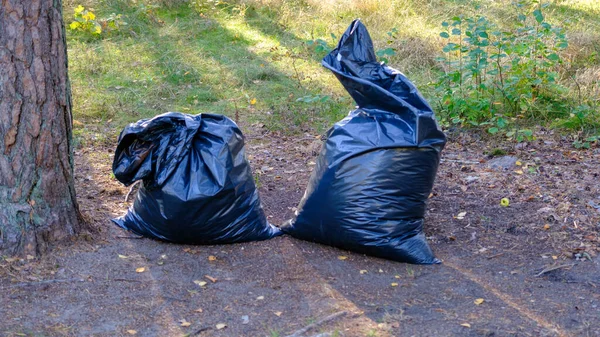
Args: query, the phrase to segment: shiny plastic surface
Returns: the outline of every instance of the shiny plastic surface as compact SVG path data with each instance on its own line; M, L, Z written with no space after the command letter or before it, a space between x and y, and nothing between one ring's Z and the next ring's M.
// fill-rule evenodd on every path
M398 71L377 62L370 37L365 27L359 20L355 20L343 35L336 49L324 58L323 65L333 72L357 103L359 107L329 130L306 191L294 218L281 226L284 231L299 238L398 261L421 264L439 263L428 246L423 231L426 201L432 189L440 158L446 139L436 122L431 108L412 83Z
M113 220L118 226L144 236L177 243L198 244L215 244L241 242L268 239L281 233L279 229L269 224L263 212L250 168L244 154L244 139L242 133L233 121L224 116L211 114L201 114L194 116L173 112L169 112L150 119L141 120L126 127L121 133L113 162L113 171L117 179L127 185L143 179L143 184L138 192L133 205L124 216Z

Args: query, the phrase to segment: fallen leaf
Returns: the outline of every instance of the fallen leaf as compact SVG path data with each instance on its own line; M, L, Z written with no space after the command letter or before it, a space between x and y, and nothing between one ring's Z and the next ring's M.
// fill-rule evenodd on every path
M394 283L396 282L392 283L391 284L392 287L397 287L398 285L398 283Z
M31 255L26 255L26 259L28 260L32 260L36 258L35 257Z
M479 305L483 303L484 301L484 299L482 298L477 298L479 299L475 299L474 302L476 305Z
M191 325L192 324L185 319L182 319L178 322L180 322L180 326L185 327L187 327Z
M468 323L461 323L463 324L459 324L464 327L471 328L471 325Z
M557 260L558 258L558 256L553 255L552 258L553 260Z
M502 198L500 202L500 205L504 207L508 207L510 204L510 202L508 198Z
M203 311L203 309L201 308L197 308L199 309L194 310L194 312L202 313Z
M135 270L137 273L141 273L145 271L147 269L144 267L140 267Z
M347 256L338 256L338 259L341 260L346 260L347 258Z
M466 217L467 212L460 212L455 218L460 220L464 219L465 215Z
M259 296L255 299L258 300L264 300L264 296Z
M521 166L522 164L522 162L518 161L516 161L515 164L517 166Z
M523 174L523 171L521 170L516 170L515 173L521 175Z
M383 273L384 271L381 269L378 270L379 273Z
M215 256L211 255L209 257L208 255L208 260L211 261L216 261L217 259Z
M217 281L217 278L212 277L208 275L205 275L205 279L206 278L214 283L218 282Z
M218 323L220 324L216 324L216 329L219 330L223 329L227 327L227 325L223 323Z
M137 334L137 331L132 329L128 330L127 329L127 333L131 334L129 335L133 335Z
M396 280L397 279L400 279L400 276L399 275L395 275Z
M369 272L366 270L360 270L360 274L365 274Z
M254 99L250 100L250 104L253 105L255 105L257 101L256 98L252 98Z
M126 259L129 257L124 255L119 254L118 253L118 257L122 259Z
M550 229L550 225L549 224L545 224L543 227L544 230L546 230Z
M207 283L208 282L199 280L195 280L192 282L198 285L198 286L203 287L207 285Z
M13 262L18 260L18 258L5 258L4 260L9 263Z
M282 315L282 312L278 311L273 313L275 314L275 315L279 317Z

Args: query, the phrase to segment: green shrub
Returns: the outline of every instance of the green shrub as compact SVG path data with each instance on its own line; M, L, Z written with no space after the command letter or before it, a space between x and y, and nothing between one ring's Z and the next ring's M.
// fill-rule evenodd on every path
M509 22L509 29L501 29L484 16L468 17L456 16L447 22L443 22L444 31L440 33L441 37L449 41L443 49L446 56L440 59L444 64L445 71L435 84L435 88L442 99L439 105L440 116L444 123L466 124L486 127L490 133L505 132L506 136L522 140L532 137L532 131L519 129L516 122L521 119L537 120L569 116L569 107L562 102L561 93L567 90L558 83L558 69L562 62L560 52L568 46L567 38L563 29L552 25L545 20L542 10L547 6L524 1L520 1L514 4L517 11L514 21Z

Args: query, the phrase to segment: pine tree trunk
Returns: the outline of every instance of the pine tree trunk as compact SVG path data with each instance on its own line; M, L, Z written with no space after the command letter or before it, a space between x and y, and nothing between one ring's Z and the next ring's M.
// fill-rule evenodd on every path
M38 255L45 251L50 243L64 239L78 232L83 224L76 200L73 175L71 95L67 72L67 61L65 31L62 16L62 0L0 0L0 232L0 253Z

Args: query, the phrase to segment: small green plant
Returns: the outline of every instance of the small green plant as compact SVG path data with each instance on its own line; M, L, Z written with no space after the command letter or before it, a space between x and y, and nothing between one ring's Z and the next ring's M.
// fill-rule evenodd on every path
M319 38L318 39L312 40L307 40L306 43L307 46L312 49L317 53L322 53L328 51L329 49L328 43L324 40Z
M573 146L577 149L590 149L592 145L592 144L596 143L596 144L600 143L600 135L598 136L592 136L585 138L581 140L577 139L573 142Z
M387 57L395 56L396 52L394 48L390 47L382 49L376 51L376 55L379 59L385 63L389 63L389 61ZM397 37L397 32L398 32L397 28L394 28L386 33L388 37L386 41L387 45L391 45Z

